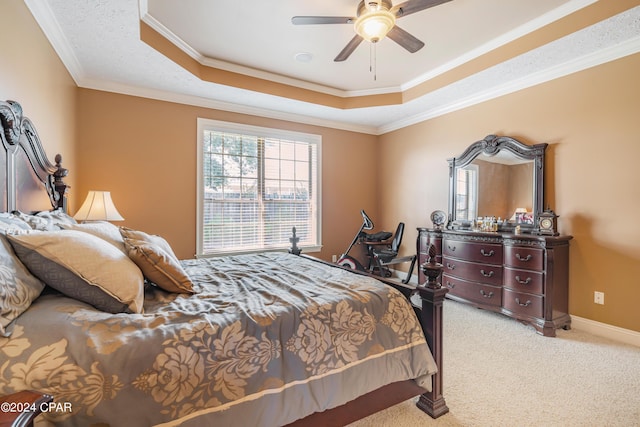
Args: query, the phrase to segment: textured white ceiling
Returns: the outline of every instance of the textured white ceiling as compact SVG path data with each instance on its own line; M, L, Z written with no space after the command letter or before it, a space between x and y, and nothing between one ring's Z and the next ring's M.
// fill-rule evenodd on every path
M295 26L290 21L294 15L355 16L358 0L327 0L320 2L288 0L279 0L276 8L273 2L249 1L165 0L148 0L148 15L144 19L171 33L177 42L181 41L203 59L212 58L219 65L228 64L231 69L238 65L314 83L349 92L396 90L422 78L438 67L456 59L511 32L528 31L541 23L546 23L574 8L566 6L569 0L542 0L530 1L508 0L454 0L396 20L399 26L425 42L425 47L413 55L388 38L375 45L375 52L370 51L371 44L362 43L345 62L335 63L333 59L354 35L353 24ZM300 52L310 53L314 57L310 63L298 63L293 57ZM373 52L376 60L377 80L369 70Z
M293 26L289 19L295 15L352 15L357 0L328 0L321 2L304 2L289 0L275 2L225 0L79 0L24 0L79 86L357 131L379 134L633 53L640 51L640 6L401 105L343 110L202 81L140 40L139 31L141 17L204 64L347 96L407 89L593 2L589 0L455 0L401 19L397 23L428 44L420 52L410 54L390 40L383 40L376 49L377 81L369 71L369 49L364 42L345 63L335 64L333 58L353 35L350 25ZM299 52L313 53L311 63L297 63L292 57Z

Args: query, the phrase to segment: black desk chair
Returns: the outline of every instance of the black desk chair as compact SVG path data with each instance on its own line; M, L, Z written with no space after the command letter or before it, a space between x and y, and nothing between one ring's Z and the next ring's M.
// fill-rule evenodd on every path
M399 257L398 254L402 241L405 224L400 222L397 228L391 243L380 247L380 245L373 245L370 250L373 260L372 268L378 270L380 276L387 277L391 276L389 266L407 262L411 263L406 276L401 282L405 284L410 281L417 257L415 254L410 256Z

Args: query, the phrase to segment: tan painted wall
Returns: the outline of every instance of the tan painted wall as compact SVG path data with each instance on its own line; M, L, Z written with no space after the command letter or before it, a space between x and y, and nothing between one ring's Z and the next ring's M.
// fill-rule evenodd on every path
M377 214L377 195L374 183L377 156L375 136L243 115L233 113L84 89L79 89L79 137L82 142L79 150L77 174L82 177L77 193L83 196L91 189L111 191L114 202L125 219L123 225L163 236L169 241L179 258L191 258L195 253L196 231L196 169L197 121L198 117L285 129L322 135L322 231L323 251L318 256L326 259L345 250L361 223L360 209L364 209L375 218Z
M51 162L57 153L63 154L63 165L71 170L75 169L75 105L76 85L22 0L1 0L0 5L0 39L2 43L0 54L0 100L16 100L22 105L25 115L33 121ZM74 188L76 176L70 175L66 182Z
M418 226L430 226L429 213L436 209L447 210L448 174L447 158L459 155L470 144L489 134L509 135L529 144L545 142L551 144L547 151L546 201L559 215L560 232L574 236L571 246L570 287L570 314L640 332L640 310L636 307L640 297L640 226L634 215L640 211L640 175L637 170L640 157L640 87L636 81L640 65L640 54L631 56L568 76L384 135L380 139L380 156L385 159L380 177L381 187L381 217L387 225L403 219L411 232ZM605 292L605 305L595 305L592 298L595 290Z

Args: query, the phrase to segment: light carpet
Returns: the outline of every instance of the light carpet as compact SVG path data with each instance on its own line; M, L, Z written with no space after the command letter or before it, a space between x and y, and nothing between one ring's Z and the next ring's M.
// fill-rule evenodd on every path
M640 348L620 343L577 330L559 330L556 338L542 337L531 328L505 316L446 300L444 307L444 339L443 394L450 412L435 420L416 408L414 399L407 401L354 423L349 427L458 426L580 426L640 426Z

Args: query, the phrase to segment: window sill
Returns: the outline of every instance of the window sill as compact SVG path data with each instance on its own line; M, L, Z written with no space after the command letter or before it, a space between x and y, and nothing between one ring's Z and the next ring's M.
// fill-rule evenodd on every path
M211 258L224 256L235 255L239 255L256 253L273 252L287 252L289 248L285 249L281 248L279 249L262 249L239 251L232 251L220 252L205 254L196 254L194 258ZM304 246L300 247L303 253L307 254L312 253L316 253L321 251L322 247L320 244L316 246Z

